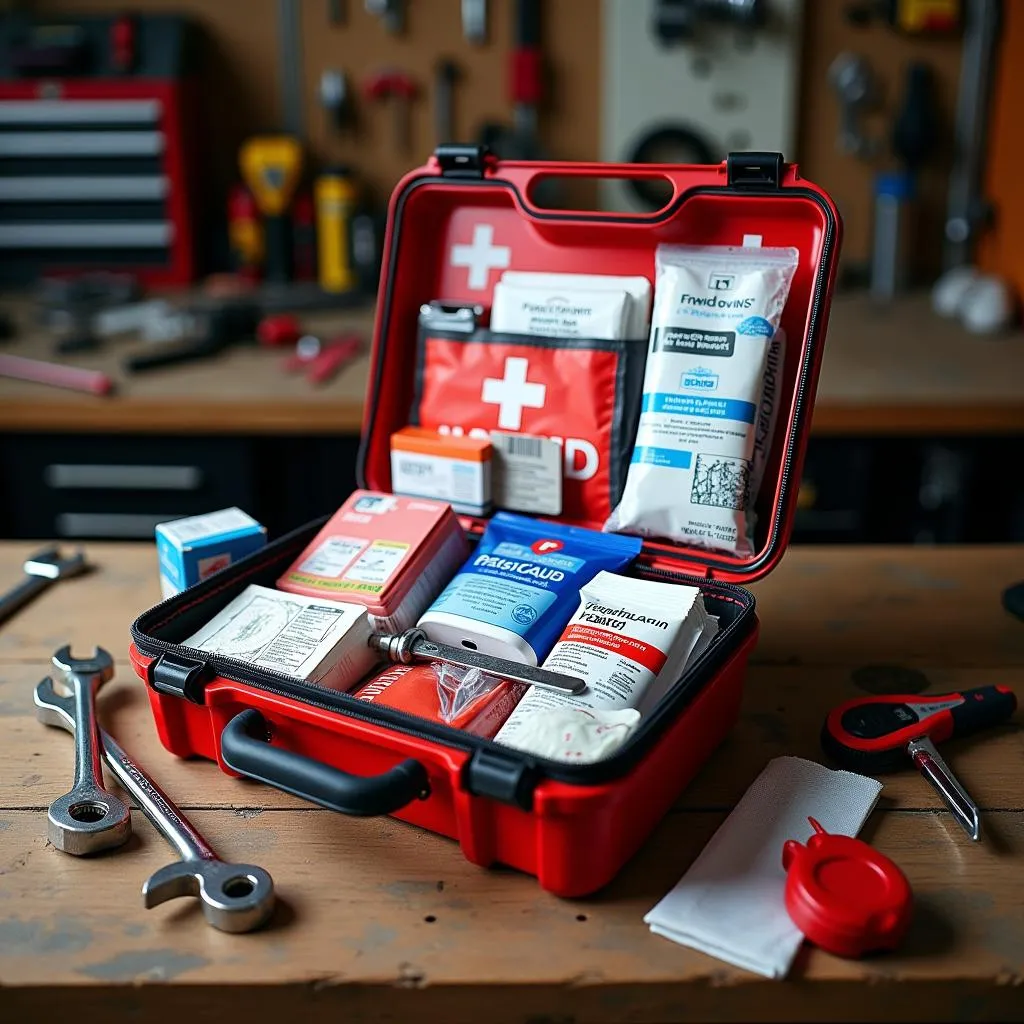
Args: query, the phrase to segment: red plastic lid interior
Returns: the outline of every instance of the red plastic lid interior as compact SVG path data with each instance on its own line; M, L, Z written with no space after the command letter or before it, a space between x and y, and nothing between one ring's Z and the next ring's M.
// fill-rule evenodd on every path
M727 192L725 166L656 168L672 181L675 196L662 211L652 214L585 214L537 209L530 204L531 187L540 176L535 163L498 163L493 178L441 181L435 167L410 176L397 187L391 206L367 406L361 476L369 488L390 490L390 435L408 424L415 377L418 317L421 305L434 299L490 305L493 288L505 265L517 270L647 276L654 283L656 246L661 243L741 245L756 233L764 246L795 246L801 256L781 323L788 335L784 379L772 452L756 507L757 531L755 555L745 559L660 542L646 543L644 551L655 560L667 555L676 569L745 583L767 573L781 556L791 530L798 480L796 473L783 485L783 466L787 452L806 443L824 326L821 322L812 352L810 338L815 294L827 301L835 260L827 258L826 237L835 242L840 227L829 202L818 189L803 182L791 166L778 194ZM474 277L454 254L484 237L501 250L502 258ZM557 165L577 173L606 178L616 169L594 165ZM807 392L794 435L798 383L802 375ZM636 174L636 168L621 166L621 175ZM599 521L580 524L600 529Z

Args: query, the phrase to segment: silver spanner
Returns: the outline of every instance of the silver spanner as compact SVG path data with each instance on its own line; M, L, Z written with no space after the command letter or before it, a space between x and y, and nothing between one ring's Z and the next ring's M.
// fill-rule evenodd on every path
M23 568L26 578L0 597L0 623L10 617L39 593L55 581L80 574L88 568L84 555L81 551L77 551L69 557L63 557L58 547L50 546L37 552L24 563Z
M107 765L157 829L181 856L182 860L159 869L143 884L144 906L151 908L175 897L194 896L200 899L206 921L221 931L238 933L252 931L267 921L274 908L275 896L272 878L264 869L254 865L226 863L220 860L203 837L175 806L167 795L124 751L107 732L99 730ZM34 700L39 721L75 732L75 721L71 701L55 692L51 678L47 677L36 685Z
M62 851L77 856L92 854L124 844L131 835L131 820L128 806L104 788L99 728L95 707L96 691L113 676L114 664L109 652L97 647L94 656L85 659L73 657L67 645L53 654L52 663L65 674L71 694L66 700L75 735L75 776L73 790L51 802L48 811L48 836L53 846Z

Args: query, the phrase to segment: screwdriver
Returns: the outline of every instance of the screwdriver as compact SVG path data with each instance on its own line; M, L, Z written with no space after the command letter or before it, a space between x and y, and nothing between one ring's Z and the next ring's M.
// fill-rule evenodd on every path
M1018 705L1014 693L1006 686L986 686L967 690L937 695L880 695L854 699L838 706L829 713L822 728L821 742L824 752L844 768L867 774L879 774L903 768L909 759L933 785L969 837L976 842L980 837L980 818L977 806L958 781L934 745L996 725L1011 717Z

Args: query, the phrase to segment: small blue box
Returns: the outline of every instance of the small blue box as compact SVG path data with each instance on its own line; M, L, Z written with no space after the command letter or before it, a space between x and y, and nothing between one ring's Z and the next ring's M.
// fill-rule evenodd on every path
M165 600L266 545L266 528L236 507L219 511L157 524L155 531L159 562L161 591Z

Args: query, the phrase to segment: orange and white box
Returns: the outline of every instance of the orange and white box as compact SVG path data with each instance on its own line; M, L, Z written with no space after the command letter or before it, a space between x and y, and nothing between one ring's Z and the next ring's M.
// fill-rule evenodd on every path
M408 427L391 434L391 461L392 489L394 493L449 502L456 511L471 515L487 515L492 508L492 445L488 439L469 436L457 437L418 427Z
M279 590L316 598L329 598L366 605L372 627L381 632L400 632L413 626L469 555L469 545L451 504L357 489L276 582Z

